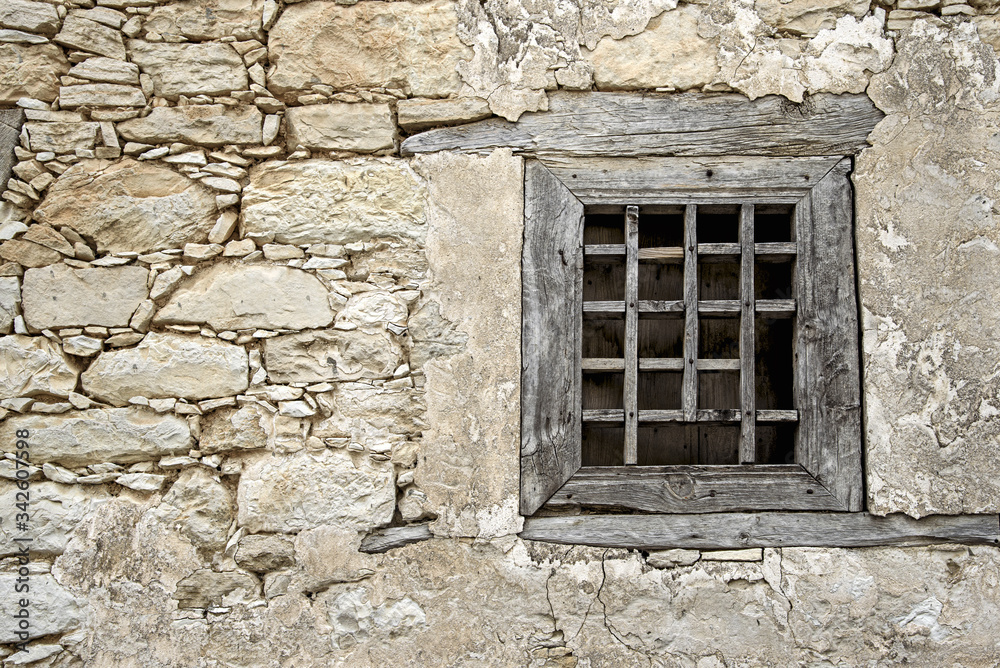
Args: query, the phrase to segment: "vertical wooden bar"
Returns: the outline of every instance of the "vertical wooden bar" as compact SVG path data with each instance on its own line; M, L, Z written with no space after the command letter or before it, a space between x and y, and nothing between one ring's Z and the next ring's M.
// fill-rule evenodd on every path
M756 390L755 367L756 357L755 352L754 245L754 205L743 203L740 214L740 231L741 253L740 276L741 320L739 345L740 355L740 402L742 413L739 452L739 460L741 464L755 464L757 457L755 435L755 406Z
M684 372L682 384L682 407L685 422L695 422L697 418L697 402L698 388L697 367L699 326L698 321L698 286L696 221L697 205L689 204L685 208L684 229L684 284L685 330L683 349L684 361Z
M638 409L637 405L638 363L638 206L627 206L625 218L626 262L625 300L626 307L625 328L625 361L624 394L625 424L624 465L633 465L637 463L638 436L637 429Z

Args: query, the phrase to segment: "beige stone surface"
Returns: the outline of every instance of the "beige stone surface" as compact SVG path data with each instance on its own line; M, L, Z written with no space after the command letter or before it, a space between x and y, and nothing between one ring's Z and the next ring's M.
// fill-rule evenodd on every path
M0 631L0 643L14 643L54 634L60 634L80 627L84 620L85 614L80 601L48 574L38 574L30 577L30 606L28 606L30 621L26 640L17 635L18 628L12 623L6 624ZM19 603L21 597L13 594L0 598L0 610L5 618L11 621L20 610ZM18 583L18 573L0 573L0 585L7 591L16 593L15 588Z
M486 157L437 154L419 159L418 170L428 180L430 209L427 250L432 280L422 290L422 301L438 303L441 317L467 336L464 345L442 349L422 365L426 378L427 417L416 474L417 485L426 493L437 519L432 526L435 534L490 537L517 532L521 525L515 493L519 486L520 306L520 257L523 228L523 187L522 160L501 149ZM435 329L412 327L413 342L435 338Z
M20 335L0 336L0 398L10 398L48 394L65 397L75 390L80 370L75 363L66 358L58 345L43 337L32 337Z
M59 32L54 38L55 42L70 49L79 50L121 60L126 60L126 51L121 32L113 28L77 15L71 14L65 19Z
M152 514L159 522L179 528L179 533L195 547L210 555L225 548L234 516L233 497L228 487L223 484L215 472L203 467L195 467L182 470Z
M155 95L175 100L179 95L224 95L234 90L244 90L249 86L246 68L240 55L228 44L218 43L152 43L141 40L129 40L128 45L129 56L132 62L138 65L141 71L152 76Z
M1000 417L997 333L1000 329L995 292L1000 241L994 202L997 196L995 172L1000 166L1000 149L992 139L1000 114L994 51L978 41L974 27L967 23L947 29L920 20L899 41L899 52L890 70L874 78L868 93L888 115L873 132L874 146L860 156L853 182L857 190L859 287L862 312L868 506L875 513L903 512L915 516L943 513L993 513L1000 510L1000 485L994 473L1000 465ZM931 52L948 56L929 58Z
M397 103L397 116L399 125L406 131L413 132L437 126L444 126L460 124L488 118L492 113L486 100L476 97L462 97L443 100L419 99L401 100Z
M35 243L18 239L11 239L0 244L0 258L20 265L24 267L43 267L62 260L62 256L58 252Z
M241 227L244 234L274 232L276 242L291 244L314 243L346 243L382 237L422 240L426 232L424 201L426 194L425 186L406 161L395 159L358 159L343 161L309 160L294 162L267 162L251 168L249 185L243 190Z
M238 409L225 409L216 411L202 419L199 449L206 454L213 454L232 450L251 449L262 449L268 446L269 431L273 434L273 416L258 405L249 404Z
M322 83L338 89L363 89L380 86L408 89L413 95L437 97L459 92L460 82L456 69L459 60L471 56L471 50L462 45L457 34L458 19L454 3L447 0L433 0L425 3L393 2L362 2L349 7L323 2L305 2L289 6L280 16L268 36L268 54L274 68L269 77L269 89L279 94L308 89L314 83Z
M289 267L263 265L217 264L183 281L155 316L153 322L159 324L190 323L207 323L217 330L253 328L305 329L323 327L332 323L334 314L330 306L327 290L315 276L307 272Z
M106 462L128 463L146 460L156 460L163 456L187 452L193 445L188 423L181 418L133 408L74 411L56 415L31 414L9 418L0 424L0 431L7 451L14 451L15 431L26 429L31 432L30 449L32 460L37 463L56 462L66 466L78 466Z
M94 149L99 124L95 122L28 122L24 124L27 129L32 150L38 152L47 151L59 153L73 153L78 149Z
M77 78L110 83L139 85L139 68L135 64L105 57L91 57L73 66L69 72L70 76Z
M68 169L48 190L35 215L38 220L54 226L67 226L95 242L98 252L145 252L205 241L215 221L216 207L214 192L174 170L147 162L139 162L127 158L119 162L84 160Z
M391 293L380 291L370 291L351 296L337 317L338 324L349 323L369 333L374 333L386 329L386 325L391 324L405 326L408 315L408 308L405 302L395 295Z
M351 381L361 379L390 379L394 371L403 361L403 350L395 336L385 331L370 334L362 331L315 330L308 332L284 335L265 340L264 347L265 367L271 382L278 383L341 381Z
M267 534L250 534L240 539L235 557L236 562L243 568L256 572L272 571L291 566L295 564L295 553L293 541L283 535Z
M0 27L52 36L59 30L59 17L54 6L44 2L38 2L31 0L7 0L0 8Z
M637 35L618 39L607 37L600 41L592 52L583 54L593 67L595 83L600 90L643 89L663 87L683 90L705 86L714 80L718 72L716 57L718 50L717 40L700 38L697 31L700 9L696 6L684 6L652 19L646 29Z
M72 533L80 522L112 497L104 486L65 485L53 482L31 482L30 492L32 555L57 555L63 553ZM0 512L13 519L20 510L16 508L16 484L12 481L0 481ZM12 539L23 537L14 524L8 522L0 524L0 538L4 539L0 553L4 556L15 555L19 544Z
M13 105L20 97L31 97L51 102L57 96L59 84L58 77L69 70L69 64L59 47L52 44L30 45L8 44L0 44L0 104Z
M21 294L20 293L20 282L17 277L0 277L0 334L8 334L12 331L13 321L20 311Z
M132 315L149 293L146 285L148 270L135 266L75 269L63 264L25 271L22 290L22 306L26 323L40 330L55 327L74 327L92 325L108 327L126 327Z
M261 38L261 17L265 0L188 0L186 1L156 6L142 26L147 31L153 31L162 35L180 35L192 40L202 40L217 39L231 35L241 39Z
M870 0L838 0L834 2L827 0L755 0L753 9L763 21L777 30L812 37L821 29L833 29L838 18L848 14L860 20L870 9Z
M125 121L116 126L119 135L126 140L149 143L187 142L212 147L218 147L228 144L259 144L262 140L263 114L254 106L228 107L217 105L193 105L180 107L160 107L153 109L149 116Z
M150 333L134 348L108 351L101 354L82 376L82 388L89 395L117 406L125 405L131 397L203 399L241 394L248 386L248 357L244 348L215 339L166 333Z
M290 151L301 145L310 149L331 149L362 152L369 152L393 148L395 128L390 107L386 104L358 104L335 103L292 107L286 112L286 140Z
M395 490L392 463L372 461L365 453L358 454L343 450L304 451L286 456L266 454L256 456L245 464L240 478L237 499L239 524L250 532L294 533L323 525L363 531L390 523L395 505Z
M147 100L139 87L110 83L85 84L61 87L59 92L60 104L63 108L68 109L84 106L93 107L109 106L120 107L126 106L143 107Z

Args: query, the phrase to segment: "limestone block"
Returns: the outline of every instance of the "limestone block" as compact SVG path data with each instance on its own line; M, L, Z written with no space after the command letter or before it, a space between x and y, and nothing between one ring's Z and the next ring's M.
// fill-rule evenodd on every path
M302 570L302 586L307 590L315 591L328 587L333 583L354 582L367 578L374 573L376 558L372 555L358 552L362 537L357 530L332 526L320 526L315 528L299 532L294 538L295 557Z
M65 397L75 390L80 370L64 356L58 345L43 337L32 337L20 335L0 337L0 398L10 398L48 394Z
M7 261L16 263L25 267L43 267L61 261L63 256L56 251L35 243L21 239L11 239L0 244L0 257Z
M336 383L332 391L319 395L318 402L325 413L330 415L313 426L311 434L319 438L349 439L348 443L365 447L371 452L377 451L389 454L398 462L404 453L406 440L417 437L426 425L423 418L425 410L423 391L408 387L398 388L376 387L363 382Z
M875 16L868 16L859 21L851 15L838 19L834 30L823 30L806 45L803 73L809 92L860 93L866 90L870 74L884 72L893 60L894 48L892 40L885 36L880 18Z
M196 547L211 552L224 549L233 519L232 494L214 473L203 467L192 467L183 470L165 495L161 504L152 512L158 521L173 526Z
M214 193L197 182L173 170L148 162L140 162L127 158L119 162L84 160L71 167L51 185L35 214L36 219L54 226L67 226L96 243L98 252L147 252L205 241L215 221L216 209Z
M261 23L264 0L188 0L154 7L143 26L145 31L153 31L162 35L181 35L192 41L217 39L231 35L243 40L262 38Z
M394 370L403 362L403 351L393 335L385 331L371 334L360 331L316 330L308 332L284 335L264 340L265 366L270 382L278 383L342 381L391 378Z
M248 77L242 58L230 45L221 43L152 43L140 40L129 40L128 45L130 59L145 73L152 77L155 95L175 100L178 95L223 95L235 90L245 90L248 86Z
M59 95L60 105L66 109L83 106L95 107L102 106L132 106L143 107L147 100L139 87L107 83L95 83L60 87Z
M606 36L586 57L594 70L594 79L598 89L641 89L665 87L681 90L701 87L713 81L718 73L716 58L718 50L717 40L701 38L698 34L699 7L687 5L653 18L644 32L617 40Z
M250 571L258 572L271 571L289 567L295 564L295 551L293 542L283 535L263 534L251 534L240 539L235 557L237 564Z
M28 122L24 124L28 132L32 150L38 152L72 153L78 149L94 149L99 123L93 122Z
M178 608L192 608L229 607L236 604L246 604L260 598L260 583L250 574L238 572L216 572L209 569L200 569L178 583L174 596L177 601Z
M389 524L395 507L395 489L392 463L374 461L365 454L353 454L346 450L327 450L314 453L306 451L284 456L266 454L247 461L240 479L237 496L238 522L250 532L294 533L324 525L361 531Z
M459 92L460 82L456 69L459 61L470 56L473 52L460 42L457 34L458 20L455 5L447 0L433 0L427 3L363 2L349 7L323 2L307 2L287 7L269 33L268 54L273 67L268 77L269 89L279 94L308 89L314 82L329 85L337 89L383 87L409 89L414 96L437 97Z
M916 517L933 514L990 513L1000 511L1000 481L994 473L1000 465L1000 382L996 373L1000 351L1000 315L995 305L1000 296L1000 228L994 207L1000 148L992 140L1000 115L994 51L979 41L974 27L966 23L947 28L919 20L898 38L898 52L890 70L873 78L868 94L888 114L870 137L874 145L860 155L853 178L856 190L859 291L862 312L868 508L877 514L903 512Z
M54 38L55 42L71 49L79 50L121 60L126 60L126 51L121 32L116 29L70 13L64 21L61 30Z
M33 555L58 555L63 553L76 526L111 497L103 486L90 486L68 485L45 481L31 483L30 491L31 525L31 551ZM11 481L0 481L0 511L7 517L14 518L19 511L16 507L16 484ZM12 523L2 523L0 527L0 536L3 540L3 546L0 550L0 555L5 556L16 554L18 548L13 539L21 536Z
M405 131L414 132L437 126L455 125L484 119L492 115L487 101L477 97L461 97L456 99L436 100L422 100L414 99L400 100L397 104L398 123Z
M76 78L109 83L129 85L139 85L139 68L135 64L105 57L91 57L77 64L69 71L69 75Z
M254 106L226 107L221 105L192 105L179 107L156 107L147 117L128 120L116 125L120 136L128 141L156 144L182 142L212 147L218 147L228 144L259 144L262 140L263 114Z
M330 149L369 152L393 147L395 127L388 104L359 104L333 103L329 104L301 106L289 108L286 113L286 138L289 150L293 150L299 145L312 149Z
M156 324L207 323L216 330L253 328L302 329L324 327L331 323L334 315L329 302L328 292L319 279L307 272L290 267L267 265L217 264L204 271L199 272L182 282L153 319Z
M243 234L274 232L276 242L290 244L319 243L348 243L382 237L422 240L426 232L424 202L426 191L422 182L405 161L388 159L355 159L344 161L310 160L291 162L267 162L250 168L250 184L244 190L241 211Z
M427 253L432 280L421 287L423 302L437 304L442 319L466 335L464 344L440 349L442 354L424 363L427 415L415 483L428 497L430 510L438 516L431 529L439 535L496 536L520 531L521 521L514 491L519 488L520 304L521 297L520 262L523 216L522 161L506 150L496 150L487 158L440 153L418 159L417 170L428 180L430 208ZM420 336L436 336L433 332L420 332Z
M59 17L54 6L44 2L36 2L32 0L7 0L0 8L0 27L53 36L59 30Z
M69 64L60 48L54 44L24 45L4 43L0 45L0 104L12 105L22 97L30 97L50 102L58 95L59 76L69 71Z
M1000 52L1000 15L993 14L991 15L980 15L972 18L971 20L976 27L980 40L985 44L992 46L995 52Z
M337 317L338 323L350 323L369 333L373 333L385 329L387 324L394 324L405 326L408 314L407 305L395 295L381 291L370 291L352 296Z
M149 270L135 266L75 269L63 264L26 270L22 290L22 307L27 324L37 329L86 326L127 327L132 315L148 294L146 283Z
M860 20L869 11L870 0L840 0L833 2L826 0L754 0L754 10L763 21L777 30L811 37L816 35L821 29L833 29L838 18L848 14Z
M268 430L273 430L273 419L266 410L255 404L249 404L238 409L227 409L215 411L209 416L203 417L199 447L203 453L210 454L243 449L262 449L268 446Z
M28 608L30 621L26 630L28 640L54 634L60 634L77 628L83 623L84 613L80 601L58 583L50 574L38 574L30 577L30 604ZM13 573L0 573L0 588L13 593L0 599L0 612L8 621L0 631L0 644L24 642L24 638L17 636L18 626L10 622L20 610L19 604L20 596L14 595L18 574Z
M126 405L131 397L202 399L240 394L248 387L248 353L242 348L217 339L171 334L149 333L135 348L107 351L100 356L81 377L84 391L94 397L118 406Z
M11 333L14 318L19 314L20 310L21 295L20 290L20 283L17 277L0 277L0 334L7 334Z
M160 414L133 408L74 411L56 415L30 414L9 418L0 425L0 434L4 439L5 449L13 451L16 430L29 430L31 435L29 440L32 459L34 463L55 462L72 467L104 462L127 463L148 460L186 452L194 445L187 421L171 414Z

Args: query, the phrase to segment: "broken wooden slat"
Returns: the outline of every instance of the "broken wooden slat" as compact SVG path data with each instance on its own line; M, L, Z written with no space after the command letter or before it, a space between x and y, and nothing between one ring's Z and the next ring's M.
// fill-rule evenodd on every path
M359 551L366 553L384 553L391 549L402 547L406 545L431 539L433 536L427 523L400 527L393 527L374 530L362 539Z
M584 467L556 492L545 506L551 509L567 506L585 506L597 508L625 508L642 512L708 513L732 510L839 510L839 503L799 465L776 466L721 466L615 467Z
M633 156L656 155L683 156L730 155L796 156L854 154L867 146L866 137L884 116L866 95L811 95L806 103L796 105L776 95L750 100L743 96L698 94L668 95L560 91L548 94L548 111L524 114L516 123L494 118L461 126L431 130L405 139L401 148L403 155L441 151L489 152L495 148L510 147L518 152L542 156Z
M624 440L624 465L636 465L638 446L637 421L638 345L638 206L627 206L625 217L626 253L625 278L625 299L626 305L625 328L625 367L623 397L626 420Z
M741 317L739 339L740 369L740 407L742 411L741 429L739 447L739 463L744 464L757 464L755 424L756 380L755 374L756 354L755 336L754 281L755 245L754 240L754 204L744 204L740 211L740 241L742 249L740 268Z
M697 418L698 422L708 422L731 423L740 422L742 418L740 409L699 409L697 412Z
M787 512L764 512L760 513L740 513L652 515L602 515L532 518L526 519L524 530L519 534L522 539L603 547L625 547L639 549L734 549L752 547L830 547L918 546L941 543L978 544L996 545L1000 540L1000 525L997 515L928 516L918 520L902 515L879 517L867 513Z
M642 300L638 302L638 309L641 314L679 314L684 312L684 302L679 300L675 301L671 300L666 301L648 300Z

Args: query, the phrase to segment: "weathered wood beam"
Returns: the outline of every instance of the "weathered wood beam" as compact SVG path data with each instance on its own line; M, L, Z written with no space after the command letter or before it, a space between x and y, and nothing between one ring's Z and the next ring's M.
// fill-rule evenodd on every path
M403 155L441 151L487 152L498 147L509 147L527 155L622 156L666 155L722 155L733 154L783 156L855 154L865 147L868 134L884 116L865 95L812 95L801 105L773 95L752 101L740 95L606 93L602 92L551 92L548 112L526 113L515 123L495 118L456 127L431 130L406 139L401 146Z
M604 515L528 518L519 537L529 540L610 547L625 547L641 549L731 549L751 547L838 547L917 546L939 543L984 544L996 545L1000 540L1000 523L997 515L930 516L917 520L901 515L878 517L867 513L781 512L743 513L653 515Z
M427 524L406 526L374 530L363 538L360 547L360 552L371 553L383 553L391 549L402 547L406 545L431 539L433 536Z

